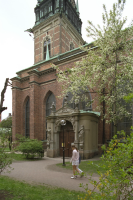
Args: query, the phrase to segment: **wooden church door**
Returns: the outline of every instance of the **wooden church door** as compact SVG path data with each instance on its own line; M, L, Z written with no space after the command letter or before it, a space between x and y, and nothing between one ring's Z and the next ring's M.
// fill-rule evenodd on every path
M64 135L65 151L65 157L71 157L72 155L71 143L74 143L74 134L73 127L71 123L72 122L67 121L66 124L66 126L64 126ZM61 126L61 130L59 134L59 142L60 156L63 156L63 126Z

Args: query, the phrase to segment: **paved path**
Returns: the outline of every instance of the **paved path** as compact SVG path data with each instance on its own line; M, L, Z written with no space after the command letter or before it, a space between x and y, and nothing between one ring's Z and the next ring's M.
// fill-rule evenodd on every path
M22 180L27 182L31 184L40 184L49 185L53 186L60 187L71 190L84 191L84 189L78 186L81 184L79 183L88 184L89 188L92 189L93 187L90 183L89 185L88 179L85 177L81 177L83 178L78 177L77 179L71 179L72 174L72 170L67 170L56 166L57 163L62 163L62 158L51 158L45 157L41 160L35 161L16 161L12 163L11 167L15 168L12 170L10 174L6 173L2 174L13 178L14 178L18 180ZM96 176L92 177L96 180L98 180L98 177ZM68 161L68 159L65 160Z

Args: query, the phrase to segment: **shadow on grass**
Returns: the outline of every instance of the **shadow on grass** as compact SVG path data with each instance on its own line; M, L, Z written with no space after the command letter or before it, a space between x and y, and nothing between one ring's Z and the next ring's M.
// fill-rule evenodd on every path
M93 161L93 165L92 164L91 165L92 161L88 161L90 160L86 161L82 161L79 166L80 169L85 173L89 174L93 174L93 173L97 174L99 170L101 173L103 173L107 172L102 168L102 164L103 164L101 160ZM62 163L56 164L57 167L58 165L58 167L70 170L72 170L72 164L70 162L66 162L66 166L62 166Z
M14 197L11 193L5 190L0 190L0 200L2 200L13 199Z

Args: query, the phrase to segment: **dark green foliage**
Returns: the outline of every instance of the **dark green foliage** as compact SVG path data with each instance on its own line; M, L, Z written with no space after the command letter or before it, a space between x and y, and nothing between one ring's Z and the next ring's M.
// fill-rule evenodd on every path
M12 117L8 117L8 118L1 121L0 126L2 128L11 128L12 126Z
M5 136L1 136L0 139L0 175L2 171L3 173L3 170L11 168L10 167L11 162L12 164L12 159L9 155L9 154L5 152L7 141L7 140Z
M0 135L4 135L7 139L9 143L9 148L11 152L12 142L12 117L8 117L7 119L2 120L2 122L0 124Z
M23 137L22 136L19 140L20 143L19 144L17 148L15 149L23 153L26 157L27 158L34 158L37 154L37 156L42 157L42 156L43 149L42 142L36 139L31 139Z

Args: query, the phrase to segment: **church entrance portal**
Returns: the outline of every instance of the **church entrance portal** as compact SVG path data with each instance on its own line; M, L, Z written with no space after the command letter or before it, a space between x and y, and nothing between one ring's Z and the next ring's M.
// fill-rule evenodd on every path
M71 143L74 143L74 134L73 127L71 123L72 122L66 121L66 126L64 126L64 135L65 151L65 157L71 157L72 155ZM62 148L63 144L63 126L61 126L61 129L59 135L59 142L60 156L63 156L63 146Z

